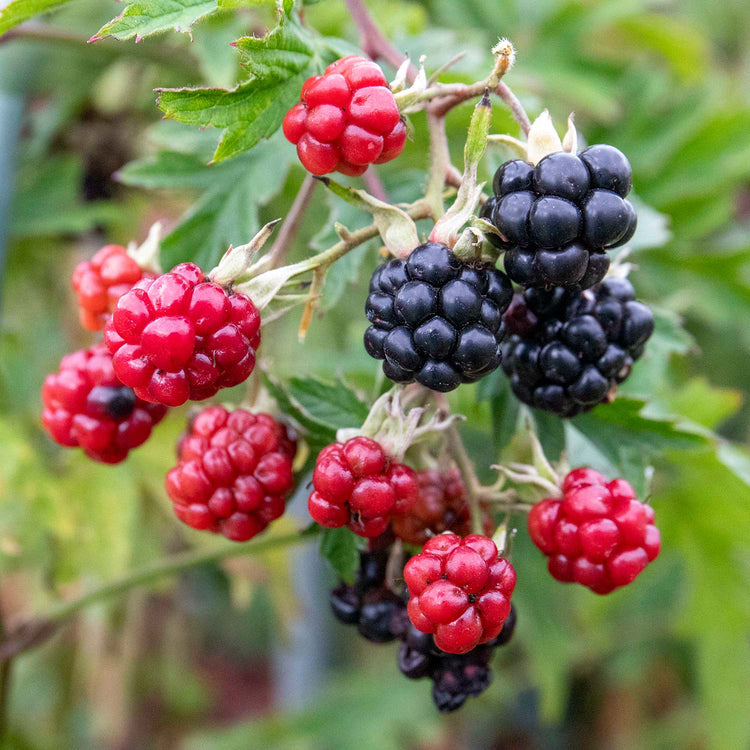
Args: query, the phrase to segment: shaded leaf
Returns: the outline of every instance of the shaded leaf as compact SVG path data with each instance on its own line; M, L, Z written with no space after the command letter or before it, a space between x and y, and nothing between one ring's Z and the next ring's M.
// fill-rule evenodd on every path
M119 40L127 40L135 37L136 42L150 35L172 29L176 31L188 33L196 21L218 10L217 0L137 0L130 2L120 15L102 27L92 39L94 41L111 36Z
M4 33L10 29L36 16L53 10L67 3L69 0L10 0L0 12L0 34Z
M359 564L359 554L357 538L347 527L335 529L324 529L321 534L320 549L321 554L330 564L342 580L348 583L353 583Z

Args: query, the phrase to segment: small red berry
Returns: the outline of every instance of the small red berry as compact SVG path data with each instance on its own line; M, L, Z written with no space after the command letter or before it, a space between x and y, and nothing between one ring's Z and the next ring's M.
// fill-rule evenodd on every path
M448 530L460 536L465 536L471 533L471 522L465 487L459 471L454 468L446 471L429 469L418 472L419 496L408 512L393 518L392 527L395 535L407 543L417 546L422 546L432 537ZM483 518L485 532L491 532L491 518L486 513Z
M425 544L422 552L409 560L404 569L404 576L410 596L407 609L412 624L421 632L433 634L436 646L447 653L464 654L498 636L511 610L510 600L516 583L516 574L511 564L499 555L495 544L488 536L470 535L463 538L451 533L445 533L433 538Z
M313 476L313 491L309 497L308 506L310 514L317 523L328 528L347 526L355 533L364 537L378 537L388 529L391 518L407 513L417 499L419 490L416 474L409 467L389 460L381 445L372 439L364 437L355 437L343 444L337 443L328 446L319 454Z
M207 280L199 266L186 262L155 279L143 279L133 289L122 296L105 330L105 342L114 356L115 373L123 383L134 388L140 399L177 407L189 400L202 400L214 396L219 389L234 386L246 380L255 367L255 354L260 342L260 314L250 299L241 293L229 292L217 284Z
M578 468L570 472L563 481L563 499L544 499L532 508L528 519L529 532L533 542L548 558L548 568L553 577L562 582L577 582L603 595L632 582L660 552L660 534L654 523L653 509L638 500L632 488L625 480L617 479L610 482L601 474L589 468Z
M296 145L300 160L307 170L318 176L336 171L351 176L361 175L371 163L382 164L396 158L403 151L407 133L395 99L379 66L363 57L350 56L338 60L328 67L323 75L310 77L302 87L300 103L291 108L283 121L283 131L287 140Z
M219 406L205 408L190 424L188 433L182 438L178 447L178 463L166 476L166 489L178 518L193 528L222 534L232 541L247 541L262 531L285 511L286 497L293 486L292 465L297 446L285 427L266 414L256 414L240 409L230 412Z
M43 425L55 442L67 447L81 447L89 458L105 463L119 463L127 457L129 451L145 442L151 434L152 427L161 420L167 411L165 407L145 402L138 398L132 389L122 384L115 375L111 354L101 343L90 348L66 355L61 361L58 372L47 376L42 387Z
M152 274L143 271L136 261L127 252L126 248L116 245L105 245L89 260L78 264L72 276L72 284L77 296L80 321L84 328L93 331L103 330L120 297L127 292L144 277L151 278Z

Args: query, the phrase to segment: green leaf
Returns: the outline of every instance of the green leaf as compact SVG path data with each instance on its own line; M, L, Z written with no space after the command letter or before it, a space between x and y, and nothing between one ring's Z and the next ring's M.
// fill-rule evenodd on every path
M369 409L343 382L332 385L313 379L294 378L285 386L267 376L263 379L270 393L282 411L296 421L306 432L305 437L314 450L319 450L336 440L336 431L341 428L359 427L365 420Z
M268 138L279 129L286 113L299 99L299 93L304 82L313 72L321 69L322 61L318 59L310 34L291 19L283 15L280 25L263 38L247 37L236 42L243 60L250 73L250 79L231 90L208 88L159 89L158 105L167 118L202 127L210 126L224 131L213 158L215 162L230 158L252 148L263 138Z
M164 151L149 159L129 164L118 173L119 180L125 184L147 188L193 189L202 191L201 197L185 214L176 228L163 239L161 250L162 265L167 269L181 262L192 261L207 270L213 267L230 245L240 245L250 240L260 227L258 209L282 189L290 165L295 156L293 149L284 149L280 135L259 145L249 154L242 155L232 161L208 166L198 157L191 154Z
M644 470L653 458L670 450L697 451L711 446L710 436L696 426L680 422L674 418L652 415L645 401L620 396L611 404L599 406L589 413L576 417L567 424L568 440L571 441L570 431L578 432L573 439L587 445L587 459L590 452L598 452L621 476L629 481L641 493L645 488ZM581 465L581 456L571 451L570 460L572 465Z
M217 0L142 0L129 3L120 15L102 27L90 41L94 41L111 36L119 40L127 40L135 37L137 42L150 35L172 29L181 32L189 33L193 24L198 20L218 10Z
M69 0L11 0L0 12L0 35L4 33L18 25L36 16L53 10L67 3Z
M346 527L335 529L324 529L321 536L320 547L320 553L330 564L344 582L350 583L354 581L356 572L359 566L359 552L356 536Z
M247 7L272 6L278 5L277 0L218 0L218 7L221 9L235 9Z
M292 378L289 384L289 391L291 396L314 421L333 430L344 428L359 427L367 418L369 410L366 404L360 400L352 390L340 382L333 385L311 378Z

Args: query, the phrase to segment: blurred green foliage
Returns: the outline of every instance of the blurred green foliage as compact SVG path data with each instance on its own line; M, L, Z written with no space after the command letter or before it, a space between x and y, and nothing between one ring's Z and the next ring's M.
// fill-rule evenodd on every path
M433 713L426 684L406 682L395 672L393 647L363 646L338 629L339 675L315 692L308 710L247 722L259 705L236 694L268 688L261 659L299 610L286 585L294 573L283 555L252 563L205 569L87 613L55 642L16 661L10 700L10 747L111 747L290 748L399 748L443 742L489 748L522 736L529 746L747 748L750 737L747 709L750 680L750 403L750 222L750 5L739 0L656 3L639 0L427 0L369 0L368 6L394 43L433 70L461 51L467 52L442 79L471 82L485 76L498 35L512 39L519 58L507 80L533 116L546 106L560 125L572 110L585 141L613 143L632 161L641 219L631 258L638 294L657 309L657 333L618 401L566 424L534 414L546 451L625 476L652 500L663 535L663 556L631 587L604 599L551 581L521 529L514 550L520 623L514 643L498 661L494 688L446 721ZM187 2L166 28L187 23L217 7L228 8L194 24L191 36L173 32L134 41L84 42L124 9L111 0L76 0L0 46L0 89L25 98L26 112L16 180L0 333L0 584L5 619L42 612L52 603L186 546L210 546L213 541L175 524L161 485L185 416L175 412L122 467L103 467L49 444L39 425L38 387L63 353L90 343L79 329L67 282L74 264L108 241L140 241L157 218L171 223L162 251L165 266L189 258L210 267L229 245L244 242L266 221L286 213L304 177L291 148L278 135L231 159L209 166L220 132L160 119L153 88L231 86L249 76L229 42L276 24L272 3ZM373 242L335 265L326 282L322 307L303 346L297 343L295 311L266 328L263 350L273 394L311 433L315 450L344 422L362 417L363 403L341 385L328 395L323 385L294 375L344 381L368 398L382 386L359 342L365 325L358 310L378 248ZM502 448L523 458L514 427L524 417L498 374L451 397L455 408L469 417L464 436L479 467L491 465ZM332 244L334 220L355 230L369 219L317 190L291 255L295 259ZM379 170L391 200L413 200L425 187L425 117L417 113L404 155ZM352 49L358 38L343 0L305 3L306 23L332 39L323 55ZM459 163L471 106L450 113L447 128L455 164ZM0 17L0 32L12 14L64 3L14 0ZM493 111L493 132L519 133L509 114L499 104ZM329 536L326 543L345 569L354 557L348 542ZM509 155L498 149L487 155L485 177ZM238 663L247 665L248 683L241 682ZM656 467L651 487L644 469Z

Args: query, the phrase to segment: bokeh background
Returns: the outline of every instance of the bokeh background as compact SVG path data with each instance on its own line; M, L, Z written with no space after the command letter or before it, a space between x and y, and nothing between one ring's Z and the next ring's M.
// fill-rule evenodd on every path
M0 722L8 748L394 749L493 748L747 748L750 737L750 404L750 210L750 7L744 0L534 0L370 0L367 5L397 46L434 69L460 51L467 53L443 79L472 81L485 77L497 36L509 36L518 50L518 64L507 79L533 116L548 106L560 128L572 110L583 140L616 144L631 159L641 221L632 258L638 295L658 308L659 330L624 395L650 395L649 420L610 406L612 418L589 417L564 430L554 419L536 424L552 456L566 444L573 461L624 472L650 494L663 532L663 556L629 589L604 598L553 583L521 529L514 548L519 624L513 643L496 657L494 686L455 715L441 718L432 707L428 684L402 679L395 666L395 646L364 643L328 615L327 592L335 578L313 544L193 567L86 607L55 636L0 666ZM6 633L28 618L182 550L210 550L217 541L176 524L161 484L186 414L176 409L146 445L118 467L99 466L48 441L39 423L41 381L64 353L92 342L79 327L69 285L72 267L107 242L142 241L154 220L167 223L166 259L193 257L210 266L228 244L245 242L263 222L285 214L304 176L291 147L278 137L245 155L208 168L218 134L160 120L153 91L156 86L233 85L241 75L231 40L272 23L267 11L245 9L196 23L191 37L173 32L141 41L84 43L123 7L109 0L73 0L58 14L35 21L0 39L0 250L3 254L0 323L0 609ZM340 377L370 393L377 369L359 344L365 323L359 309L378 248L375 244L349 256L328 280L322 309L303 347L296 340L299 310L270 325L264 335L264 362L276 376ZM481 389L462 388L453 404L471 417L467 437L479 466L488 466L508 439L515 412L498 377ZM380 170L391 199L414 200L423 186L426 151L424 115L415 115L414 136L402 158ZM331 243L334 218L353 228L368 220L317 191L291 254L294 258ZM308 23L356 45L358 36L342 0L323 0L305 7ZM459 163L471 105L452 111L447 124L455 161ZM280 531L304 524L304 498L296 497ZM498 103L492 130L517 135L519 130ZM486 175L509 155L496 148L487 156ZM644 464L656 467L652 486L643 477Z

